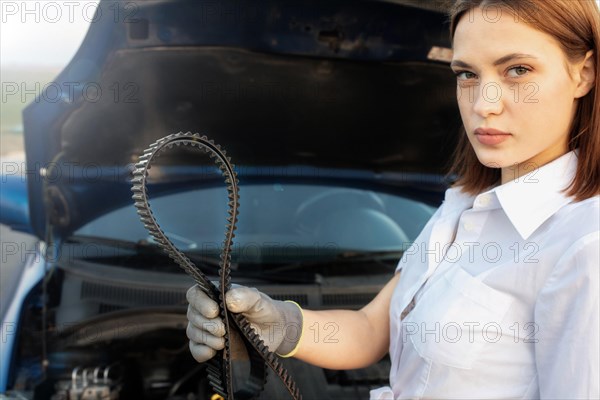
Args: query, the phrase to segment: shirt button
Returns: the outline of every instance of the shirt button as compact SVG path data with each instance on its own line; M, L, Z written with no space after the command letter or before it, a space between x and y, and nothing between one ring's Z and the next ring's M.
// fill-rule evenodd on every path
M482 195L484 196L480 196L477 200L477 205L481 207L484 207L490 204L491 200L490 196L488 195Z

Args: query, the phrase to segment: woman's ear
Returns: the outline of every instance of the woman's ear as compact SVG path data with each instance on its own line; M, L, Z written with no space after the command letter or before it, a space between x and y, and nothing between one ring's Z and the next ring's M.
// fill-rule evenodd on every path
M595 55L594 50L589 50L586 54L584 61L578 65L577 70L579 77L579 81L575 93L575 98L579 98L584 96L594 87L596 74Z

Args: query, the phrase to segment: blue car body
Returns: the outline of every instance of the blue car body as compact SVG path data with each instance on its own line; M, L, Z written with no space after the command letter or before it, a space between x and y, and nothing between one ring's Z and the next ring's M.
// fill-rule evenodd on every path
M392 274L397 257L416 236L436 208L451 180L444 176L460 123L455 101L455 80L447 65L450 53L443 2L387 1L330 1L326 2L153 0L124 2L101 0L94 20L80 49L54 82L63 89L58 99L38 98L23 113L26 157L25 176L3 173L0 201L3 230L3 278L12 283L2 294L2 341L0 392L16 398L65 398L86 389L78 385L76 366L111 365L132 337L154 350L165 336L172 343L184 343L184 294L191 281L171 266L153 264L161 259L135 215L131 200L131 171L143 149L158 138L181 131L205 133L225 147L236 165L242 190L239 244L255 252L237 254L239 266L253 273L239 272L239 283L254 285L276 298L298 297L307 307L359 307L365 304ZM173 240L195 255L218 255L218 246L207 246L222 236L220 198L223 185L213 164L181 148L165 155L154 168L149 190L166 215L173 215ZM205 386L193 388L172 360L201 374L187 353L166 347L157 361L136 359L133 353L118 362L139 375L122 373L103 388L124 398L137 392L137 398L177 398L177 391L210 397ZM387 377L386 362L360 373L327 371L290 362L299 375L305 375L305 398L359 398ZM121 332L112 339L84 336L86 328L111 329L129 318L141 330L135 334ZM269 275L268 266L288 267L297 257L312 266L286 275ZM196 211L215 223L185 222ZM368 254L392 253L392 258L369 259ZM153 316L154 325L136 320L143 315ZM279 396L278 388L269 388L264 396ZM347 263L347 255L358 254L357 262ZM190 209L177 213L173 204Z

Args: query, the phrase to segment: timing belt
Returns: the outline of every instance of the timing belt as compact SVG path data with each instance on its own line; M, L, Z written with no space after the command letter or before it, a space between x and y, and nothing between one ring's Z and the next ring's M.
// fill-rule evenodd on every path
M201 290L219 305L220 314L226 328L224 349L207 362L207 373L209 382L216 393L229 400L240 399L252 399L257 397L263 389L266 382L267 371L265 365L269 366L283 383L294 400L302 398L295 382L274 353L270 351L245 317L228 311L224 301L226 292L231 288L231 249L238 216L239 200L237 175L229 157L223 149L205 136L190 132L184 133L180 132L160 139L149 146L140 157L133 172L132 188L134 204L144 226L157 243L186 273L192 277ZM227 184L228 200L228 213L225 236L219 262L219 287L212 283L197 266L168 239L156 220L150 207L147 194L146 179L152 163L161 153L176 146L191 146L202 150L215 160ZM232 371L231 348L231 329L237 330L246 348L250 362L250 371L248 377L240 388L234 391Z

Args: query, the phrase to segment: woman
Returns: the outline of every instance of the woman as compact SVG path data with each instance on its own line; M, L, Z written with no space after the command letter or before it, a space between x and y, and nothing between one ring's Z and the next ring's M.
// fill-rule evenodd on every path
M455 157L453 171L462 178L446 192L444 202L415 241L421 251L407 251L399 262L397 273L372 302L359 311L304 311L292 303L275 301L252 288L236 288L227 293L227 305L232 312L241 312L257 326L270 349L284 356L292 356L327 369L363 368L391 352L390 387L372 391L373 398L599 398L600 195L600 102L598 98L600 21L597 3L591 0L456 0L451 12L452 68L457 77L457 99L465 131ZM200 362L208 359L223 346L223 325L217 317L217 306L195 287L188 292L188 334L192 355ZM275 327L306 327L329 322L338 324L337 343L318 342Z

